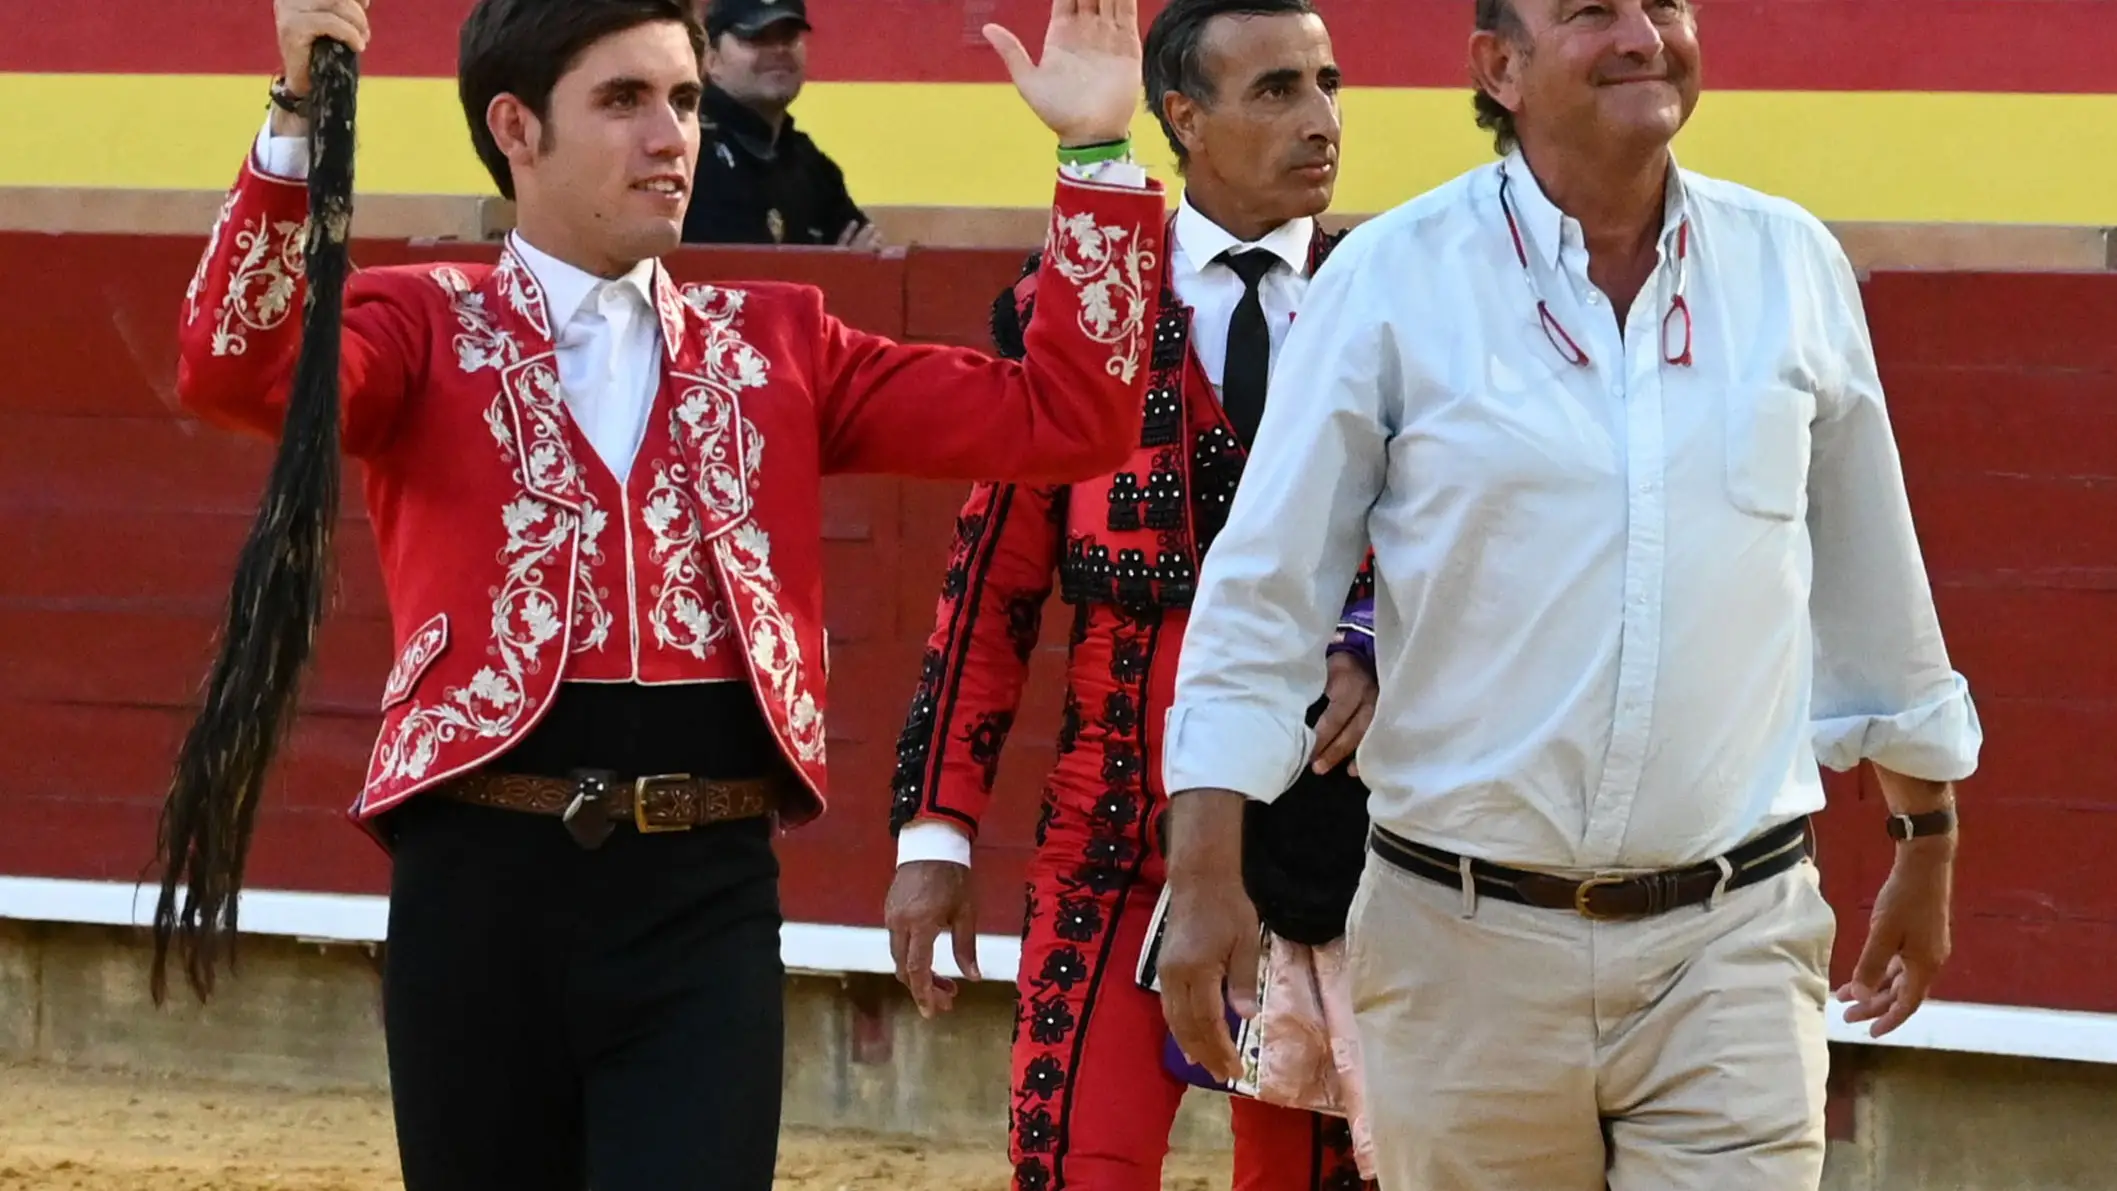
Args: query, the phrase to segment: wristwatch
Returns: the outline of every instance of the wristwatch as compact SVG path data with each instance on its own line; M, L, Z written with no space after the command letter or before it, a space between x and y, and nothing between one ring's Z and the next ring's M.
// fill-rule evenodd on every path
M274 105L294 115L306 118L310 116L310 98L306 95L297 95L292 92L285 77L281 76L275 78L271 84L270 97Z
M1944 835L1953 830L1956 824L1956 812L1952 807L1916 814L1891 814L1887 823L1888 834L1893 840L1901 841L1927 836Z

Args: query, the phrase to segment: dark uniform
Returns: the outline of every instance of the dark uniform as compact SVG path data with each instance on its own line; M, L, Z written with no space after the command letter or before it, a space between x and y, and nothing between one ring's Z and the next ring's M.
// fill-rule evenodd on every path
M869 222L847 191L841 169L786 117L775 140L769 123L717 87L708 86L701 109L701 147L693 197L682 234L685 243L834 245L848 226Z

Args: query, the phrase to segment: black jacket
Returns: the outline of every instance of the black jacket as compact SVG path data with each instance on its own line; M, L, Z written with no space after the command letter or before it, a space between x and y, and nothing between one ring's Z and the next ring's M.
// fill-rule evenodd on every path
M788 116L775 140L768 122L716 87L707 86L701 109L701 149L694 189L683 232L686 243L834 245L849 225L869 222L848 194L841 171Z

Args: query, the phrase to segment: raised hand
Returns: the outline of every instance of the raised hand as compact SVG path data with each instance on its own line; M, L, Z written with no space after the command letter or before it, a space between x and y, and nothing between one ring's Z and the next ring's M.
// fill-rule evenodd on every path
M318 38L330 38L341 42L356 53L365 52L369 39L368 0L274 0L275 22L288 87L295 95L306 95L310 88L311 47Z
M1053 0L1051 20L1045 36L1042 61L1034 61L1015 34L996 23L984 26L984 36L1002 58L1017 89L1046 126L1058 134L1063 146L1079 146L1116 141L1127 137L1140 101L1142 56L1137 0Z

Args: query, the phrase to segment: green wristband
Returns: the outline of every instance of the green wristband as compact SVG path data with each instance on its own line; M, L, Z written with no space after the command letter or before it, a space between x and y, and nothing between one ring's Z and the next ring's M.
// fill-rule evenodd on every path
M1076 147L1059 146L1058 155L1061 164L1079 167L1121 160L1130 156L1131 148L1130 137L1117 140Z

